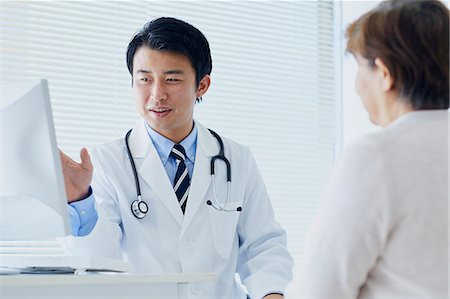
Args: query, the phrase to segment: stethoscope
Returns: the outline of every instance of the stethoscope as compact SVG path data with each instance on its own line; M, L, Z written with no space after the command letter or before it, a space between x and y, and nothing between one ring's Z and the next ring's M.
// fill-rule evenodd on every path
M220 148L219 153L211 158L211 164L210 174L212 178L213 189L214 199L214 203L209 200L206 201L206 204L221 212L238 212L242 211L242 207L238 207L234 209L227 209L227 205L229 201L231 186L231 166L229 160L225 157L224 152L224 147L223 142L221 138L217 133L210 129L208 129L212 135L216 138L219 144ZM127 150L128 157L130 161L134 176L137 196L137 200L134 200L131 204L131 209L132 213L135 217L139 219L143 219L146 215L149 210L149 208L146 202L142 200L139 180L135 164L129 147L128 140L132 130L131 128L127 133L125 137L125 142ZM218 199L216 194L215 181L215 161L220 160L226 164L227 180L227 195L226 200L222 206Z

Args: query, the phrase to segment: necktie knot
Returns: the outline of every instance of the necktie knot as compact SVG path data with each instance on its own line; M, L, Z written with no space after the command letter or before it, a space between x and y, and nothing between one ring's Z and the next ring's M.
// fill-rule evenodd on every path
M184 161L186 158L186 154L185 150L183 146L179 144L175 144L173 147L170 155L171 155L177 160L179 160Z

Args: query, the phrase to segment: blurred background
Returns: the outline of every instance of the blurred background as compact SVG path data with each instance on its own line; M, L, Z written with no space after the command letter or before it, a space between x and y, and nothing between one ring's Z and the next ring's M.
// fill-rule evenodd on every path
M322 1L1 1L1 80L48 79L57 136L58 146L76 160L82 146L91 148L113 139L120 138L139 120L134 104L130 78L125 61L126 47L134 32L150 19L163 16L172 16L191 23L202 31L209 41L213 59L212 86L201 102L197 104L195 118L218 133L250 147L263 175L279 221L287 229L289 247L295 258L299 258L305 234L314 217L334 162L346 145L359 136L376 129L370 123L353 87L356 65L350 54L345 54L344 32L347 25L380 1Z

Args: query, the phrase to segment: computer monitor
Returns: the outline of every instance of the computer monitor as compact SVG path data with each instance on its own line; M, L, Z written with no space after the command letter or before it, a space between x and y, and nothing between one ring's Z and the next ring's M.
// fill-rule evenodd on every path
M0 124L1 130L0 141L1 147L0 184L0 241L39 240L53 239L71 234L67 205L67 199L59 154L57 145L47 84L47 80L21 81L14 82L1 82L1 111Z

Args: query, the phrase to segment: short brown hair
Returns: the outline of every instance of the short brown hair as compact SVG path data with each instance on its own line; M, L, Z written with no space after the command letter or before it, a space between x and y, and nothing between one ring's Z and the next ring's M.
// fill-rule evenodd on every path
M377 7L365 14L348 26L346 33L347 41L347 51L355 55L358 54L370 61L373 67L376 58L381 59L388 69L394 80L394 89L399 92L400 97L409 101L414 110L435 109L449 109L449 10L439 0L391 0L380 3Z

